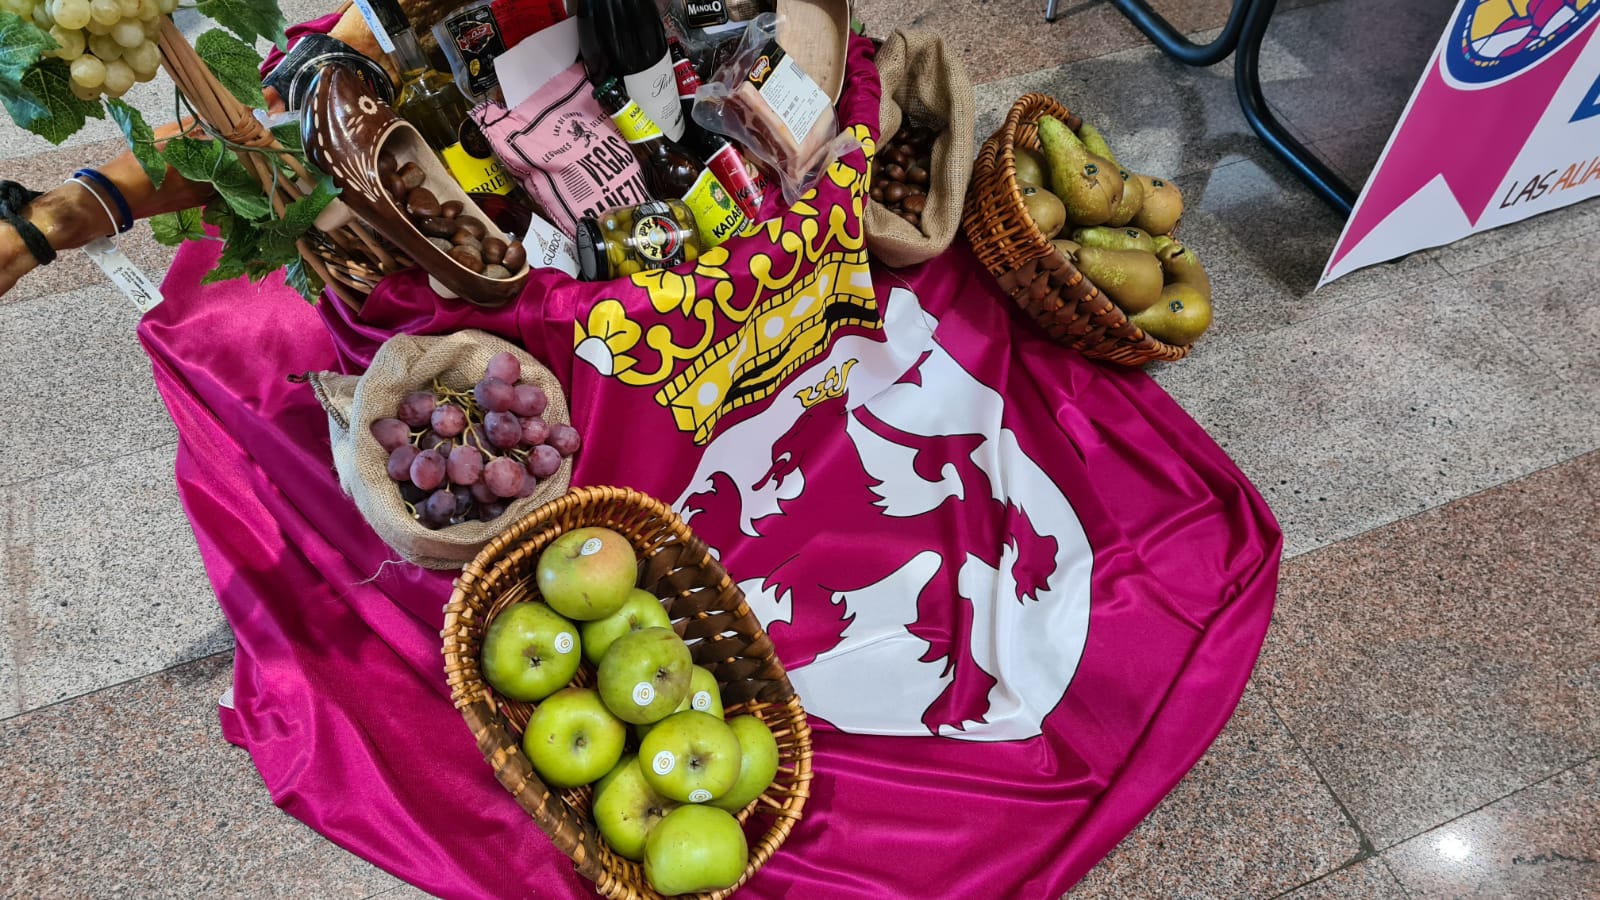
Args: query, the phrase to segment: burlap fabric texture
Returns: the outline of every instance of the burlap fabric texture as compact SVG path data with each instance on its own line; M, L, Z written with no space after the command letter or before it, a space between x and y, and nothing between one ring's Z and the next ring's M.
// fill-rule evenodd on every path
M551 424L571 422L562 388L552 373L524 350L483 331L467 330L435 338L399 334L382 344L367 372L358 377L329 372L312 373L307 379L328 415L333 459L342 486L379 537L410 563L434 569L457 569L472 559L491 539L538 506L567 493L573 461L565 459L556 474L540 482L533 495L514 501L501 516L490 522L470 521L432 531L414 520L386 469L387 453L369 432L373 421L395 415L402 397L413 390L430 390L434 379L451 388L469 391L483 376L490 357L509 350L522 362L522 381L540 386L550 400L543 417Z
M972 83L958 56L951 51L937 33L929 30L901 30L889 35L875 56L882 88L879 141L881 149L906 122L943 128L933 147L927 198L919 230L879 203L869 201L865 219L867 247L874 258L896 268L924 262L947 249L961 228L962 205L972 173L974 156L975 102Z

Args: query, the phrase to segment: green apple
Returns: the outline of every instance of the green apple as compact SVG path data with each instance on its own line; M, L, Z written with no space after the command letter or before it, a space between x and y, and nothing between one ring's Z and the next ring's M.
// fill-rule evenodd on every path
M613 642L622 635L649 627L671 628L671 621L661 600L648 592L638 588L632 588L620 609L608 616L592 621L585 622L579 626L584 655L591 663L598 665Z
M481 652L482 674L496 692L509 699L528 702L541 700L568 684L576 673L582 658L579 629L541 602L519 602L506 607L490 624L484 635Z
M541 779L549 786L559 788L575 787L596 781L614 768L622 755L626 738L626 726L608 711L595 689L570 686L550 696L539 705L530 718L523 736L522 748Z
M615 640L599 664L597 678L600 695L613 714L624 721L637 724L658 721L671 713L689 692L693 662L686 644L671 628L651 627L624 635Z
M640 765L647 783L664 797L681 802L705 803L725 794L737 782L741 760L741 748L733 731L722 719L696 710L673 713L641 740L639 751Z
M742 829L736 819L726 811L706 806L691 805L675 808L650 830L645 842L644 867L646 878L652 888L664 896L724 889L733 886L743 877L748 862L748 845Z
M634 861L642 861L647 833L669 812L680 805L657 794L644 779L635 756L630 754L622 758L617 765L594 786L592 815L600 833L610 847L621 856Z
M778 770L779 754L777 743L769 727L760 719L752 715L732 717L727 723L739 742L741 750L741 769L735 784L727 792L711 801L711 805L736 813L758 797L772 784Z
M573 529L554 540L541 554L536 567L537 585L544 600L556 611L574 620L591 621L611 615L623 604L638 578L638 560L631 543L622 534L599 526Z
M691 672L690 689L673 713L694 709L722 718L724 714L724 710L720 695L720 687L715 677L710 670L700 666L694 666ZM641 741L657 723L636 724L633 729Z

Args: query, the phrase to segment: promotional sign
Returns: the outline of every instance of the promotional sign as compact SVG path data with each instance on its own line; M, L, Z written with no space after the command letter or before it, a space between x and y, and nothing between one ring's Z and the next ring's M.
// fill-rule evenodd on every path
M1593 40L1600 0L1462 0L1355 208L1323 274L1319 287L1349 272L1571 204L1600 193L1600 42Z

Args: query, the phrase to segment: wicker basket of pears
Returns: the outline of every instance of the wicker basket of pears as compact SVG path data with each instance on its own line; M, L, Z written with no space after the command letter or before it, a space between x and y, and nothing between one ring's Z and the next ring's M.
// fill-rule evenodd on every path
M963 213L963 227L979 258L1013 300L1037 322L1051 338L1090 357L1132 366L1182 359L1211 323L1211 284L1196 254L1173 236L1184 207L1180 191L1167 179L1135 173L1119 164L1102 134L1044 94L1027 94L1014 104L1001 128L985 142L979 154Z

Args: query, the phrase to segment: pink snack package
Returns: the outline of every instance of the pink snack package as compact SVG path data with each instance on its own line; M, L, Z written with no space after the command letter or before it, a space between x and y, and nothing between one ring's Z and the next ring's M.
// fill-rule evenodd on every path
M651 199L634 153L593 97L581 61L569 67L512 110L492 102L480 105L472 112L505 169L517 179L544 210L547 218L571 238L576 234L576 220L615 207L638 205Z

